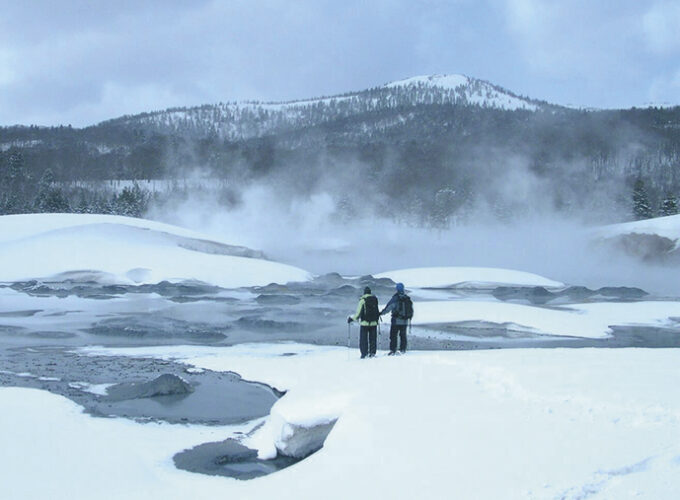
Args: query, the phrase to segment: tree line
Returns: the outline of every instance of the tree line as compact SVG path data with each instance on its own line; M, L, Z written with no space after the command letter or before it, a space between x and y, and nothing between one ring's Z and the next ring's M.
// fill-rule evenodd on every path
M549 107L538 111L492 109L433 99L433 103L412 105L404 95L389 106L359 106L353 97L346 105L355 111L336 112L319 104L315 112L324 118L302 123L289 122L272 133L232 139L212 131L197 135L195 128L178 126L168 133L149 125L147 117L110 121L86 129L25 127L0 128L0 211L5 214L32 211L85 211L142 215L151 203L169 203L191 193L174 190L160 194L132 186L121 192L105 188L106 180L182 179L198 169L207 176L240 187L262 182L272 184L289 196L303 196L320 189L334 195L341 220L373 211L416 224L443 227L467 220L481 205L501 220L514 218L529 210L606 213L612 221L674 213L680 191L680 108L588 111ZM259 118L254 111L233 126L256 129ZM80 180L100 181L103 187L87 188L72 184ZM233 189L224 195L231 207L239 195Z

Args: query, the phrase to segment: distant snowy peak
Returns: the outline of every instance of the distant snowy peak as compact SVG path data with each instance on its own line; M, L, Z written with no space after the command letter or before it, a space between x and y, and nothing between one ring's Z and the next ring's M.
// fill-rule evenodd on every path
M423 85L427 86L444 88L453 90L459 87L468 85L470 83L471 79L463 75L455 74L448 75L443 74L439 75L428 75L416 76L388 83L383 86L386 88L391 88L415 86L419 86Z
M128 126L145 126L157 131L197 136L213 135L232 140L245 139L280 133L285 133L349 118L371 121L371 117L377 120L383 128L400 125L409 118L402 111L420 106L442 105L471 106L489 109L537 111L553 106L544 102L521 97L509 91L485 81L461 75L451 74L418 76L355 92L286 102L258 102L252 101L228 102L189 108L176 108L111 120L107 123ZM362 133L370 132L372 125L363 123ZM398 112L399 116L385 117L391 112Z
M502 88L485 81L458 74L438 74L417 76L389 83L383 86L388 89L401 88L408 89L429 88L455 92L457 98L456 102L462 104L478 105L484 107L511 110L523 109L532 111L536 111L540 107L536 101L520 97Z

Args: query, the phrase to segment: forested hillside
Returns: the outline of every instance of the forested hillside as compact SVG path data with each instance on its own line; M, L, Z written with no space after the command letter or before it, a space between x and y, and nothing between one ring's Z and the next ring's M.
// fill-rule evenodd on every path
M680 195L680 107L619 110L575 110L524 98L483 81L454 75L414 78L355 93L290 103L239 103L211 105L126 116L86 128L21 126L0 128L0 212L67 211L142 214L150 202L162 204L173 198L194 196L184 180L200 173L211 189L219 189L226 209L238 203L241 190L254 182L274 183L287 196L300 196L321 190L335 197L341 217L348 218L370 209L393 213L415 224L444 226L467 219L479 209L503 219L538 210L593 214L595 218L622 220L676 212L675 196ZM165 178L165 190L151 191L142 182L119 185L108 181L140 181Z

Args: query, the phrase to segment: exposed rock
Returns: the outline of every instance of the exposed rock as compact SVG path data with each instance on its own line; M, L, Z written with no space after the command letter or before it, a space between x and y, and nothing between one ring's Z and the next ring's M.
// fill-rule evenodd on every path
M147 314L138 314L104 319L84 331L95 335L112 336L119 336L129 338L145 338L149 337L168 338L189 338L204 341L218 341L227 337L222 331L228 329L229 325L213 325L187 321Z
M534 287L516 287L502 286L500 287L496 287L492 292L493 296L500 300L527 300L534 304L544 304L554 299L557 295L552 293L543 287L538 286Z
M346 282L346 281L340 274L336 273L328 273L314 278L313 283L321 285L325 287L335 287L340 286Z
M294 305L300 303L301 299L297 297L291 295L281 294L261 294L255 299L259 304L268 305Z
M133 399L150 398L159 396L180 395L185 395L194 391L191 385L179 376L172 374L164 374L151 381L140 383L124 383L115 385L109 388L107 394L107 400L114 401L120 401Z
M253 287L252 291L263 294L282 293L286 293L291 291L288 285L285 285L274 283L267 284L269 285Z
M674 240L654 234L628 233L602 239L600 242L619 250L628 255L648 261L662 261L667 260L674 252L676 244Z
M526 300L534 304L545 304L557 298L565 296L572 300L583 300L591 297L595 295L626 300L639 299L649 294L640 288L628 287L604 287L597 290L593 290L580 286L573 286L559 292L553 293L542 287L519 287L501 286L496 288L492 291L492 295L499 300Z
M235 323L237 327L249 330L272 332L296 332L309 330L310 326L301 323L290 321L278 321L256 317L246 316L238 319Z
M326 295L337 296L356 296L359 292L358 288L351 285L343 285L328 292Z
M601 295L607 297L613 297L623 299L636 299L641 298L649 294L641 289L633 287L602 287L596 291L596 294Z
M560 296L565 296L573 300L581 300L586 299L596 294L596 292L586 287L580 286L571 286L564 290L559 293Z

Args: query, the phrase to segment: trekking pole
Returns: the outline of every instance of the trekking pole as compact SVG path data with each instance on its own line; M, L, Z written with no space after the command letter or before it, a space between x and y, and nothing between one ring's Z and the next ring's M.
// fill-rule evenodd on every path
M347 326L348 330L347 339L347 361L351 360L350 359L350 333L351 323L348 323Z

